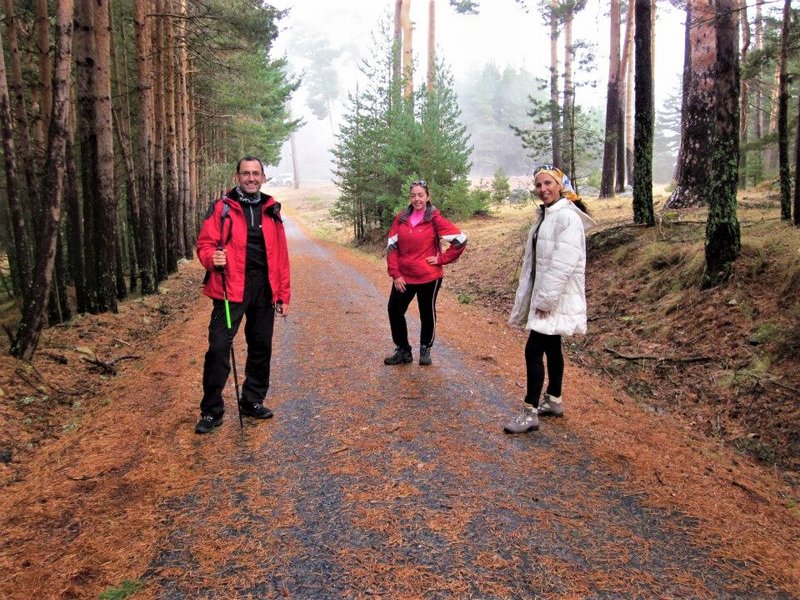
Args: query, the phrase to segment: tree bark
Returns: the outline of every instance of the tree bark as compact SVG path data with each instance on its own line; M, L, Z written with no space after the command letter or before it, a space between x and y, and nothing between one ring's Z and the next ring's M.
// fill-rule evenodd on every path
M709 195L710 152L707 144L712 135L715 97L714 86L716 70L716 38L713 10L709 8L709 0L690 0L687 5L688 51L685 61L681 142L676 170L676 187L665 204L665 208L683 208L707 204Z
M2 35L0 35L0 131L2 135L6 180L6 191L11 221L11 229L14 241L15 268L23 298L27 295L32 281L31 250L31 240L28 234L27 224L17 183L17 165L16 150L14 140L14 126L11 111L4 54L2 50Z
M179 120L181 137L179 163L182 176L180 187L183 200L181 213L184 233L183 256L188 259L193 257L195 197L190 165L191 154L190 147L190 114L188 88L188 76L191 71L187 40L186 14L187 10L186 0L179 0L179 62L180 66L178 70L179 84L178 88L179 104Z
M428 54L427 87L429 92L433 91L435 83L435 25L436 7L435 0L429 0L428 46Z
M652 11L654 7L654 0L636 0L635 13L635 32L634 36L635 52L635 126L633 152L634 156L633 199L633 214L635 223L650 226L655 225L653 202L652 176L654 120L654 102L652 50L653 46L652 23Z
M552 162L554 165L561 166L562 153L561 150L561 121L559 113L559 101L558 78L559 74L558 65L558 40L559 36L558 19L558 0L550 0L550 114L552 149Z
M620 51L620 0L610 0L610 50L605 127L605 138L601 179L601 187L599 197L604 198L614 197L614 184L616 153L616 146L619 129L620 113L619 105L620 101L619 86Z
M94 78L98 75L93 65L97 54L94 32L94 2L78 2L75 8L75 49L78 147L80 154L81 195L83 212L84 266L87 296L86 310L92 313L100 312L97 291L99 287L99 275L97 271L99 244L95 211L98 204L96 196L98 192L95 167L99 162L97 142L96 117L97 103L95 98L96 88Z
M41 111L42 127L44 131L48 130L52 109L52 64L50 52L50 39L48 5L48 0L36 0L36 45L41 77Z
M89 311L89 305L85 266L85 245L83 225L83 214L78 187L78 174L75 153L75 117L74 110L70 110L69 130L65 147L65 170L66 174L65 187L65 203L67 219L67 236L68 262L75 290L76 304L76 311L81 314Z
M635 132L634 115L635 59L629 59L627 63L625 110L625 159L624 163L627 180L632 187L633 182L633 151ZM633 55L633 35L631 36L630 42L631 46L630 54ZM635 6L635 2L631 1L631 5ZM635 22L635 8L633 17ZM633 34L633 27L631 33Z
M164 127L162 118L154 118L153 122L154 128L153 179L154 225L157 282L163 281L169 275L167 250L166 207L164 195ZM163 84L165 75L163 29L163 19L156 19L152 31L153 37L152 54L155 58L153 66L153 97L154 115L165 115ZM155 0L156 14L164 14L164 0Z
M15 16L13 0L5 0L6 23L8 38L8 51L10 67L8 85L10 95L13 99L14 111L17 123L17 139L19 143L16 149L22 166L25 184L25 192L29 199L28 206L22 208L28 215L35 214L39 211L42 205L34 173L36 166L41 164L39 160L40 155L31 144L33 138L24 91L24 84L17 31L17 22ZM40 73L41 77L52 76L52 73ZM30 279L26 279L25 285L30 285Z
M563 146L562 159L572 178L574 183L577 178L575 152L574 99L573 64L574 57L573 32L574 11L570 5L564 16L564 86L562 116Z
M139 201L136 208L138 213L138 226L136 232L142 294L153 294L157 289L157 283L155 263L155 251L153 197L153 123L154 119L152 90L153 78L151 55L152 43L151 20L146 16L145 3L136 1L134 5L134 22L137 72L139 125L138 130L138 183L137 188Z
M173 10L173 0L165 0L166 16L162 18L164 29L164 36L162 49L165 117L166 125L164 133L165 153L166 203L169 207L166 211L167 223L167 273L176 272L178 259L183 253L183 231L180 216L181 199L178 188L178 177L179 169L177 144L175 74L179 67L176 63L174 50L175 44Z
M796 226L800 226L800 119L798 119L797 128L795 147L795 180L793 210L793 224Z
M628 144L627 125L629 120L628 93L633 84L630 75L632 71L629 67L633 64L630 58L633 46L634 18L635 2L631 1L628 4L624 42L622 46L622 55L619 68L619 114L617 144L616 171L616 192L623 192L625 188L627 163L627 151L632 147Z
M395 0L394 17L394 33L393 38L394 42L393 53L393 80L399 83L402 77L402 46L403 36L402 13L404 0Z
M95 109L98 163L93 166L95 173L97 193L95 197L98 203L93 212L96 222L96 236L95 269L98 276L97 301L97 309L102 312L109 311L117 312L117 287L116 264L117 242L117 216L118 204L115 190L113 115L111 100L111 71L110 67L111 47L111 35L109 5L109 0L93 0L95 7L95 19L94 28L96 55L94 62L94 67L96 74L94 78L96 110Z
M64 152L68 134L73 16L73 0L58 0L56 15L56 47L53 86L53 110L50 125L47 158L45 172L50 174L43 185L47 187L50 204L46 217L40 225L41 247L44 251L37 254L31 291L23 303L22 316L11 351L13 355L29 361L37 346L44 320L47 295L51 284L55 257L65 176Z
M747 152L746 148L749 134L748 127L749 87L747 81L743 79L740 84L741 88L740 103L740 130L739 130L740 142L739 179L738 186L741 190L746 187L747 179ZM749 25L747 14L747 0L740 0L740 4L739 8L741 20L742 41L741 48L741 64L745 64L747 59L751 41Z
M403 0L401 9L402 45L402 66L403 64L402 74L404 85L404 93L403 95L406 100L411 100L413 93L413 64L412 25L410 18L410 6L411 0Z
M715 45L717 71L714 83L714 133L712 151L708 221L706 226L705 263L702 286L708 288L724 283L730 276L734 262L740 253L740 228L737 216L737 195L739 140L739 67L737 47L738 28L736 10L739 0L716 0Z
M791 0L784 0L784 4L779 61L778 112L778 119L777 123L780 191L781 220L791 220L791 180L789 158L788 127L788 71L787 66L789 54L789 41L791 10Z

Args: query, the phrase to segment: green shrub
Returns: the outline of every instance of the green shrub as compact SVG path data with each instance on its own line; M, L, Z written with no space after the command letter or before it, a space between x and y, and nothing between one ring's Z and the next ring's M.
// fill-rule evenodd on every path
M501 202L508 198L511 192L510 184L507 176L502 168L500 168L495 171L491 186L491 200L496 203Z

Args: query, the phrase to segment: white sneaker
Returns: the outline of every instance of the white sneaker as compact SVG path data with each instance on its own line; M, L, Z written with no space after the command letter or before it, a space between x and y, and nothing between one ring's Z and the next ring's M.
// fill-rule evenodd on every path
M555 416L559 417L563 416L564 411L562 399L559 397L555 397L545 393L538 407L538 415L545 416Z
M536 407L526 404L522 412L503 427L506 433L525 433L533 430L537 430L539 426L539 421Z

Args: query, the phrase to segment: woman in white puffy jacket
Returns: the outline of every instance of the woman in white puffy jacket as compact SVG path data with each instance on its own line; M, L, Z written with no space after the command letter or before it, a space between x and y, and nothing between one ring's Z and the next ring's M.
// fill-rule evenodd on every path
M532 227L527 241L518 288L509 322L531 332L525 348L527 388L522 412L511 420L503 429L508 433L524 433L539 428L539 415L563 416L561 393L564 365L560 336L586 333L587 313L585 296L586 232L596 224L586 213L585 207L576 194L568 177L558 168L547 165L537 169L535 173L535 191L543 203L537 220ZM541 405L540 399L545 377L544 355L547 357L547 387Z

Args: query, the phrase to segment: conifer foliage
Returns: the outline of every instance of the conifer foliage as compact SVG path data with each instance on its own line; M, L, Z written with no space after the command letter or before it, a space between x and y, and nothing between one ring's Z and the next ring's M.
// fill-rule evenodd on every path
M483 196L469 190L468 180L470 147L468 134L460 119L461 114L453 87L453 78L446 66L437 60L434 87L416 90L410 98L403 97L404 80L393 77L394 44L390 24L383 21L375 38L373 53L361 66L366 86L349 94L348 106L334 152L337 183L341 193L334 208L334 214L352 225L355 241L362 244L386 232L396 211L406 203L409 183L422 178L428 183L432 202L445 213L455 217L466 216L486 209Z

